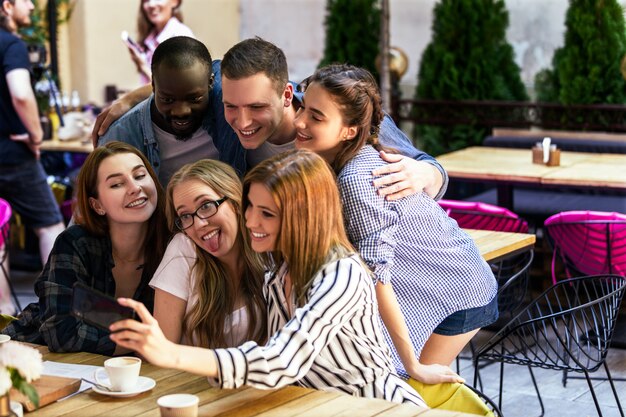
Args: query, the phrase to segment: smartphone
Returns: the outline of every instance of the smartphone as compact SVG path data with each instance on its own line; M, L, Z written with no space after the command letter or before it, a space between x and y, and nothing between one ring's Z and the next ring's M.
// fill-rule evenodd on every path
M140 53L143 51L142 50L138 44L130 37L127 31L122 31L121 36L121 37L125 44L126 44L136 50L136 51Z
M132 308L120 305L115 298L109 296L86 285L78 282L73 285L73 294L71 314L75 317L97 327L108 331L109 326L113 323L120 320L131 318L135 319L135 313Z

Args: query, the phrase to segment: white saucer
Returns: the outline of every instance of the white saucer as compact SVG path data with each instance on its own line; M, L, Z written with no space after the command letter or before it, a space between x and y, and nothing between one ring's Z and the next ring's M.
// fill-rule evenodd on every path
M152 379L148 377L139 376L137 385L134 390L128 391L111 391L101 390L95 386L91 386L93 391L99 394L115 397L129 397L137 395L152 389L156 386L156 382Z
M6 335L0 334L0 344L4 343L10 340L11 340L10 336Z

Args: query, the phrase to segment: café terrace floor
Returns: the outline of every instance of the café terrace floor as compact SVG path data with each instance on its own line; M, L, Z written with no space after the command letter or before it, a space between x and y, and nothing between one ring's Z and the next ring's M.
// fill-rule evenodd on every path
M561 372L534 368L534 371L546 409L545 417L575 417L598 416L586 380L569 379L565 388L561 384ZM507 417L523 417L538 416L540 412L539 406L527 367L515 365L505 365L504 372L503 414ZM11 277L19 297L22 307L36 300L33 291L33 283L37 276L35 272L11 270ZM609 383L605 381L592 381L605 417L620 416ZM494 364L482 369L480 373L484 386L484 393L497 402L499 374L500 365ZM626 378L626 349L611 348L608 355L608 364L614 378ZM470 384L473 380L473 368L470 360L462 360L460 373ZM622 408L626 411L626 381L615 381L616 388L622 404ZM481 331L474 340L477 347L491 335L490 331ZM604 372L600 370L591 376L604 376ZM621 320L617 326L626 326L626 320ZM462 355L469 356L469 350Z

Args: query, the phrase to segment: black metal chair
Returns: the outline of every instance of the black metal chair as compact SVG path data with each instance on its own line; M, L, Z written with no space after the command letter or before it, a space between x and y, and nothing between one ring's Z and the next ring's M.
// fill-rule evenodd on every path
M495 417L503 417L503 415L499 408L492 399L487 396L480 391L473 387L469 385L465 385L478 396L491 410L494 416Z
M529 270L534 258L534 251L530 250L526 252L490 265L498 284L498 305L499 317L497 321L486 328L490 329L499 329L518 313L521 307L525 305L528 292ZM473 360L476 351L474 342L470 340L469 345L470 351L472 356L457 356L456 361L457 373L460 368L460 360ZM491 362L485 362L478 365L484 367ZM482 382L479 378L479 385L482 390Z
M577 278L561 281L551 287L535 299L481 347L474 356L475 369L474 384L478 381L480 368L477 366L480 361L487 360L501 363L498 406L502 409L503 368L505 363L523 365L528 367L538 398L543 416L545 410L532 368L536 367L584 374L599 415L603 416L589 374L603 367L613 392L621 417L625 416L606 362L606 358L613 334L621 301L626 290L626 277L614 275L597 275Z

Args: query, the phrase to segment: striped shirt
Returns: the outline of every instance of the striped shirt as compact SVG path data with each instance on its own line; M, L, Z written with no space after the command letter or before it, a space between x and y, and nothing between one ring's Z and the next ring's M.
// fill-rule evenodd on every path
M269 334L274 334L265 346L260 346L254 342L248 342L237 348L215 349L220 377L209 381L222 388L235 388L245 385L263 389L279 388L291 384L328 391L337 391L356 396L383 399L399 403L404 402L426 407L420 396L402 379L394 372L388 348L382 335L375 296L375 289L365 268L356 255L329 262L315 276L306 294L306 304L296 309L292 318L288 312L284 286L287 266L283 264L277 272L266 274L264 289L268 305L268 320Z
M348 236L375 275L375 280L384 283L392 283L402 312L409 330L411 342L418 356L428 338L440 322L455 311L485 306L496 296L497 284L489 266L482 257L472 239L441 208L438 203L424 193L415 194L396 201L389 201L378 195L373 185L371 171L386 164L373 147L368 145L361 149L357 155L347 163L338 175L338 184L343 204ZM406 375L396 350L392 349L394 364L401 375ZM392 340L384 328L386 339L393 348Z

